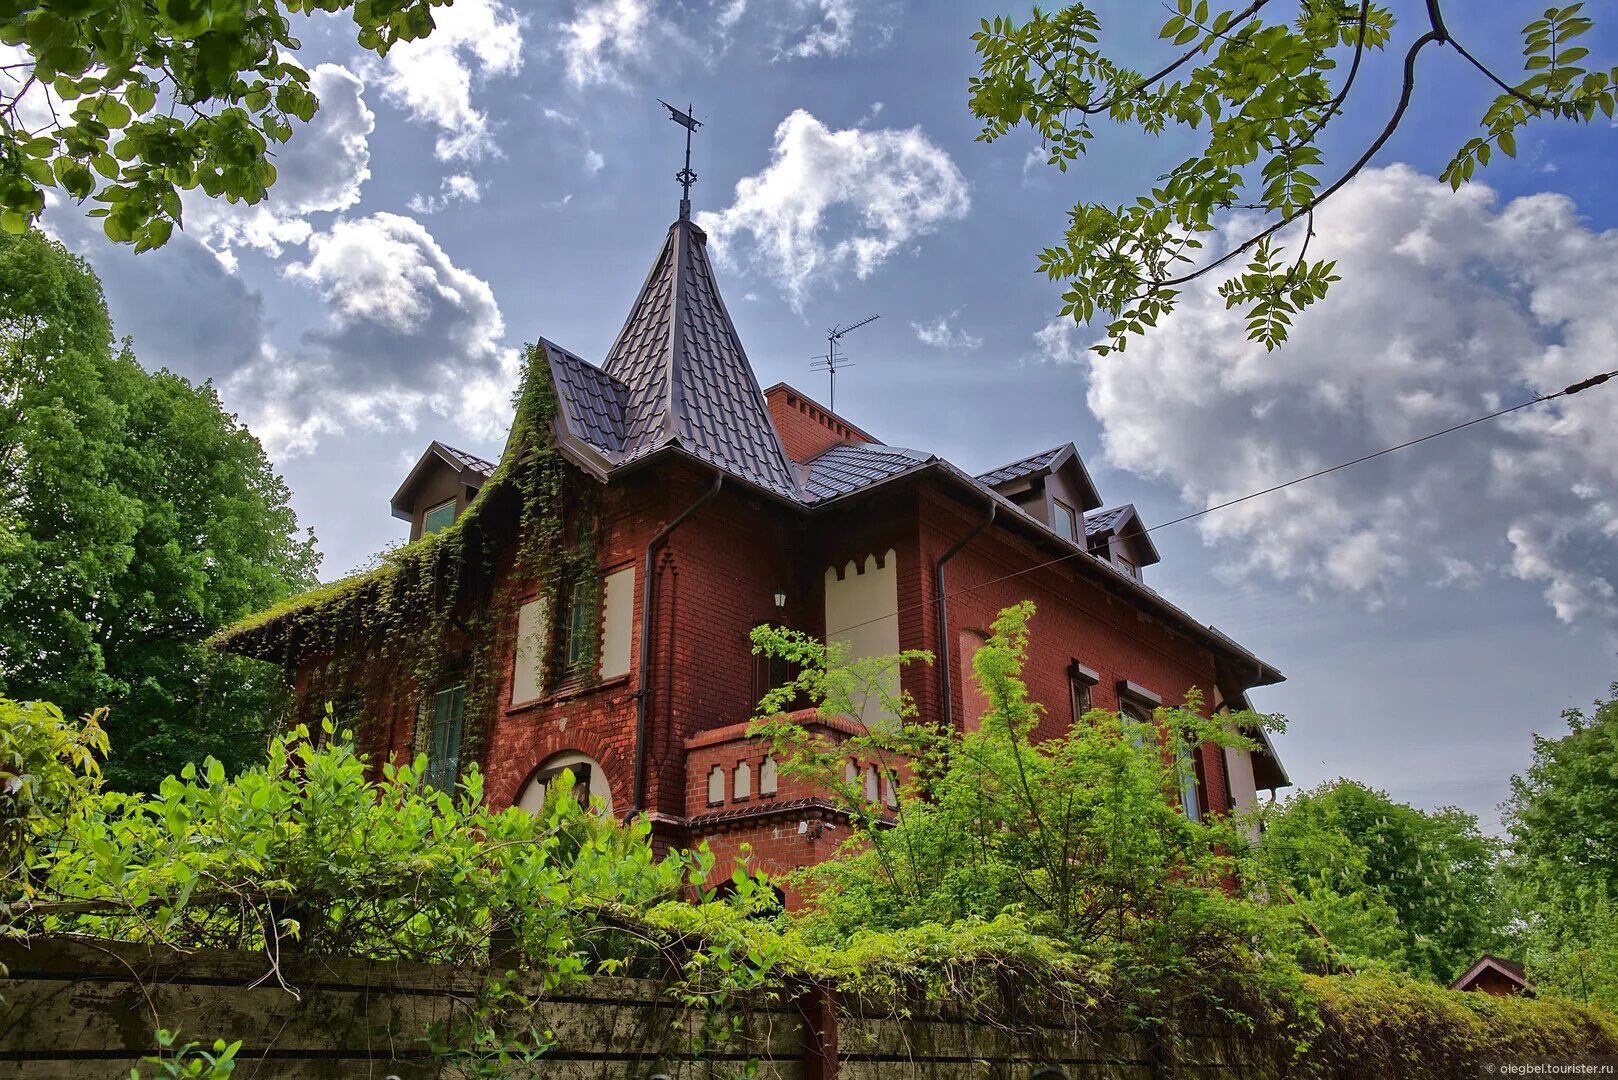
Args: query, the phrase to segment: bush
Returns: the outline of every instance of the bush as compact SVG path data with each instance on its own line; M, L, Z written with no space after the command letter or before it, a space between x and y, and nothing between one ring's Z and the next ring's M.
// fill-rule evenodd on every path
M1321 1026L1302 1058L1306 1075L1320 1078L1394 1076L1414 1080L1480 1076L1482 1062L1507 1058L1618 1055L1618 1018L1604 1011L1560 999L1542 1000L1453 991L1405 975L1306 976L1305 989L1316 1002Z

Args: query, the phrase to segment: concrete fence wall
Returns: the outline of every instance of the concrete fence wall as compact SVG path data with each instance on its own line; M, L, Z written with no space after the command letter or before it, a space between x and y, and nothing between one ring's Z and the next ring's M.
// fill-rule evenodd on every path
M0 981L0 1080L82 1080L122 1077L155 1047L154 1030L163 1026L210 1047L214 1038L243 1039L236 1076L256 1080L456 1076L432 1053L423 1036L476 1002L485 971L413 964L287 957L275 971L261 954L209 951L183 953L121 943L55 938L0 945L9 978ZM738 1032L721 1041L712 1035L713 1017L674 1001L664 985L653 980L598 978L546 994L538 978L520 977L513 988L528 998L532 1025L551 1032L554 1043L537 1075L558 1080L645 1080L661 1072L677 1080L756 1076L763 1080L947 1080L970 1077L1027 1080L1041 1064L1060 1065L1072 1079L1155 1080L1151 1044L1139 1036L1082 1032L1074 1026L1022 1024L1012 1028L935 1014L894 1018L835 1009L829 995L813 992L788 1007L743 1011ZM1199 1078L1266 1077L1249 1045L1213 1037L1191 1041L1185 1062Z

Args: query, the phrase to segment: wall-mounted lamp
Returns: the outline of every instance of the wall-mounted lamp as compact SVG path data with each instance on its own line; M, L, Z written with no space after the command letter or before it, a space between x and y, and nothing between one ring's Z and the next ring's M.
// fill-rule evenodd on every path
M785 609L787 598L785 591L776 591L773 595L774 606L778 612Z

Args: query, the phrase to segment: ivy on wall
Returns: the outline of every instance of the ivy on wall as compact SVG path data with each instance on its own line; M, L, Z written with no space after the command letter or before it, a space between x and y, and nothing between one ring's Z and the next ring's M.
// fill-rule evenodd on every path
M573 585L583 581L582 603L599 605L596 485L567 463L555 446L554 427L557 399L542 345L528 345L525 375L516 397L513 425L499 466L464 513L448 527L384 554L376 567L300 595L223 630L210 642L216 649L276 661L291 672L303 668L307 682L294 721L311 722L327 700L335 703L341 719L355 723L363 712L374 720L414 708L417 731L412 746L423 750L422 704L447 679L466 682L461 761L480 761L504 688L504 663L515 647L517 606L535 594L544 599L547 627L542 686L589 685L596 677L597 634L586 634L584 654L570 668L566 654Z

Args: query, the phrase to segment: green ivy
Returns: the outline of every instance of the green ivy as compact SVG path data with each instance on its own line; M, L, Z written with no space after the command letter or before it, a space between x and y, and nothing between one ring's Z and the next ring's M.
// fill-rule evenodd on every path
M229 627L211 641L216 648L276 660L289 669L313 659L325 659L310 670L298 720L311 724L318 718L309 712L328 700L345 706L338 716L356 723L361 712L384 715L400 705L403 694L424 702L442 679L458 672L467 680L461 760L475 763L486 750L487 733L500 711L504 664L514 648L517 606L535 587L546 602L548 652L541 684L553 688L570 677L587 686L596 679L596 639L590 635L580 677L564 670L569 591L576 580L588 582L592 601L598 593L596 485L567 463L554 444L556 397L542 345L529 345L524 378L515 399L514 420L501 462L466 511L450 526L383 555L375 568L301 595ZM517 538L511 566L502 580L501 558L513 535ZM446 653L446 644L458 638L466 643L465 656ZM567 535L567 512L580 524L574 536ZM355 704L354 687L365 687L362 706Z

